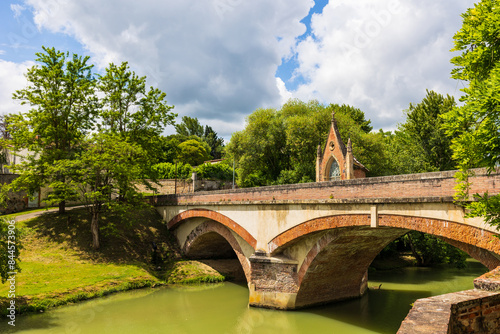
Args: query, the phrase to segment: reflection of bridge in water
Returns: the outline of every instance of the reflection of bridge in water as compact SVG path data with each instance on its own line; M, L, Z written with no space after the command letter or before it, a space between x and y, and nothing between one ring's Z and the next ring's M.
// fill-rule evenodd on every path
M494 237L498 232L479 218L466 218L463 208L453 203L455 180L452 172L431 173L255 188L161 196L156 197L157 209L174 232L185 254L192 258L226 258L236 254L245 274L250 291L249 305L283 309L292 309L361 296L367 290L367 270L374 257L389 243L412 229L434 235L465 251L491 269L500 266L500 240ZM487 174L485 169L478 169L471 179L471 193L500 194L500 173Z

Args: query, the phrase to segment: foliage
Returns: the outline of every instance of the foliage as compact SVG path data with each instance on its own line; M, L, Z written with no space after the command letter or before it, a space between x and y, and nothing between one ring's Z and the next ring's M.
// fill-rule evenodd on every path
M447 134L454 137L452 142L453 158L457 161L460 172L456 176L458 183L456 198L460 200L469 200L469 189L468 178L471 168L486 166L491 170L500 164L500 45L498 41L500 37L500 8L497 1L490 1L482 0L462 14L463 20L462 28L454 35L455 45L452 51L457 51L461 53L450 61L456 66L452 72L453 78L464 81L469 85L462 91L466 94L461 98L465 105L455 108L444 115L444 127ZM485 214L487 222L498 228L500 224L497 218L500 213L500 200L494 199L490 196L476 196L478 202L473 205L472 215Z
M22 249L21 239L21 235L20 231L17 227L9 228L11 226L7 220L0 216L0 279L3 284L9 277L9 272L20 272L21 270L19 263L20 259L19 258L20 249Z
M194 170L197 174L199 178L204 179L228 180L232 180L233 176L233 169L226 161L214 164L209 163L205 163L196 167Z
M99 227L100 216L104 210L111 209L117 212L130 210L130 206L138 206L142 204L141 198L135 187L135 182L140 178L142 171L141 165L146 153L137 145L122 140L118 135L102 134L95 134L82 143L83 150L74 160L58 160L50 169L65 176L74 193L78 194L91 215L91 230L93 237L93 247L97 250L100 246ZM113 199L120 195L120 202L118 203ZM50 187L58 187L58 184L52 183Z
M154 165L152 169L156 174L156 178L161 179L172 179L176 178L181 179L189 179L194 171L197 173L198 178L203 179L228 180L232 180L233 174L232 166L229 166L227 162L224 161L216 164L206 163L202 164L194 168L187 164L178 163L177 165L172 163L162 163Z
M455 163L452 159L451 143L451 139L447 137L442 127L443 120L440 116L452 110L456 104L454 98L448 95L445 97L433 91L427 90L427 94L421 102L417 104L410 104L409 108L406 112L406 122L400 126L400 130L415 141L415 144L420 147L428 164L437 170L443 171L455 168Z
M371 125L371 121L365 119L365 114L360 109L347 105L343 104L342 106L334 105L334 104L330 107L336 109L336 112L344 114L348 116L366 133L370 133L373 129Z
M341 106L333 104L326 106L322 105L316 101L303 102L298 100L289 100L280 110L270 109L258 109L247 118L245 130L233 133L232 137L226 148L226 152L229 160L236 159L238 170L238 186L243 187L304 182L313 182L315 178L315 165L318 143L324 148L324 142L331 125L332 111L335 115L341 136L344 142L351 138L353 145L353 155L371 171L371 175L383 175L389 160L385 155L383 137L376 133L366 133L358 123L369 125L359 110L348 106ZM352 119L351 114L356 114L357 120Z
M193 165L199 165L211 158L206 148L200 141L194 139L190 139L183 142L178 145L179 151L177 158L179 161Z
M427 91L427 94L419 104L410 104L409 108L405 111L406 117L406 121L398 126L398 130L393 133L388 133L380 132L383 136L387 147L386 149L387 155L391 157L391 164L387 167L392 175L401 174L420 173L424 172L450 170L455 168L456 162L452 159L451 142L451 138L447 136L442 128L443 120L442 115L450 111L455 105L454 98L449 96L445 97L433 91Z
M61 186L54 191L54 196L63 204L69 191L64 185L66 180L59 174L48 174L44 167L62 159L72 159L79 150L79 144L87 132L93 128L93 121L96 114L97 102L95 94L95 82L91 72L92 66L87 64L89 57L80 57L75 54L70 58L68 53L64 53L51 48L43 48L44 52L38 53L36 61L41 65L36 65L29 69L26 75L29 85L25 88L14 93L13 98L34 107L24 114L8 115L7 120L7 130L13 138L8 141L15 152L27 148L31 153L26 156L24 163L9 168L14 172L22 175L12 183L12 187L23 188L30 193L42 185L57 180ZM62 204L60 210L65 210Z
M177 165L173 163L160 163L153 166L152 169L156 174L156 178L161 179L176 179L174 178L183 179L187 179L191 177L193 169L189 164L178 163Z
M178 144L190 139L196 139L202 142L207 149L206 150L210 155L213 159L219 159L222 157L222 153L224 145L224 141L223 138L218 137L217 133L209 125L202 126L197 118L187 117L189 116L183 116L180 124L176 124L175 126L177 134L176 138L181 141ZM172 161L166 161L169 162L174 162ZM187 161L179 160L185 162Z
M224 146L224 139L219 137L218 136L217 134L210 126L206 125L205 128L204 134L202 138L209 146L210 148L210 154L213 158L214 159L221 159L222 157L223 150Z
M147 91L145 86L146 78L137 76L125 62L118 66L110 64L104 75L94 78L92 74L92 66L88 65L89 57L74 56L68 60L69 54L43 47L44 53L37 53L37 60L40 64L31 68L26 75L29 85L24 89L16 91L14 98L32 106L31 110L25 114L9 115L6 120L7 130L11 136L8 140L14 151L29 150L23 162L9 167L12 171L21 175L9 187L13 189L24 190L31 194L42 186L48 186L53 189L48 198L49 202L60 202L60 208L63 213L65 201L77 199L72 173L67 173L76 160L85 158L84 143L89 132L97 130L101 134L120 136L114 142L123 141L133 145L139 145L142 150L146 152L141 160L136 160L142 170L142 175L147 175L149 167L159 159L160 135L165 125L172 124L176 115L170 112L173 107L166 104L166 94L152 87ZM120 183L123 178L115 178L120 190L120 197L127 197L128 185ZM122 169L122 173L128 173L127 169Z
M167 105L166 94L159 89L151 87L146 91L146 77L140 77L130 70L127 61L118 66L112 63L106 68L106 74L99 77L97 88L103 96L101 100L102 107L99 114L102 121L97 124L100 132L119 134L123 139L131 143L135 143L148 153L149 159L144 163L142 168L146 170L153 164L159 161L161 157L157 153L161 144L160 136L166 126L173 123L176 114L171 113L172 106Z
M466 266L465 262L467 257L466 253L450 245L436 237L428 234L416 231L411 231L402 237L405 243L408 243L417 261L417 266L430 266L444 263L453 265L458 268L463 268Z
M176 124L175 127L177 134L187 137L192 136L196 136L200 138L202 138L204 134L204 130L202 125L200 124L198 119L187 116L183 116L180 124Z

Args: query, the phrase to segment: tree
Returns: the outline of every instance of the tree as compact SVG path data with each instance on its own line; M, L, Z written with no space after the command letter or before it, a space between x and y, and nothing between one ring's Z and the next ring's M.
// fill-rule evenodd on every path
M203 142L204 141L209 145L210 149L210 154L213 158L214 159L221 159L222 157L222 153L224 146L224 139L219 137L218 136L216 132L210 126L206 125L205 128L204 134L202 138Z
M337 113L341 113L349 116L354 122L360 126L361 130L362 130L366 133L370 133L373 129L371 125L371 120L366 120L365 118L365 114L360 109L347 105L343 104L342 106L334 105L329 106L336 109Z
M427 94L421 102L415 105L411 103L408 110L406 110L406 122L400 126L400 130L404 132L415 141L417 145L421 147L430 165L437 170L450 170L455 168L455 163L452 158L451 142L451 138L446 136L445 132L442 128L443 119L440 116L448 112L454 108L456 104L454 98L448 95L446 97L433 91L427 90Z
M201 164L205 161L210 160L210 156L207 151L207 150L201 142L193 139L190 139L179 144L179 153L177 157L180 162L187 163L194 166Z
M398 125L398 129L393 133L382 133L387 146L387 155L391 157L391 163L388 169L391 174L405 174L454 169L457 163L452 159L451 141L452 137L448 137L442 127L444 121L441 116L445 114L454 108L455 104L454 98L449 96L444 96L433 91L427 91L427 95L417 104L410 103L409 109L405 110L406 120L404 123Z
M98 89L103 95L101 102L102 107L99 115L102 120L98 127L101 132L105 132L119 134L123 139L131 143L136 143L148 152L148 160L144 162L143 168L146 169L153 164L158 162L160 158L157 154L161 145L160 136L166 125L173 124L174 119L177 115L171 112L173 106L167 105L166 94L159 89L151 87L146 91L146 77L140 77L130 70L127 61L118 66L112 63L107 67L105 75L99 77Z
M80 149L80 143L88 131L92 130L97 104L97 99L95 93L95 81L91 74L92 65L88 64L89 57L82 57L74 54L70 59L68 53L64 53L51 48L42 47L44 52L36 53L38 64L28 70L26 77L29 84L26 88L16 91L13 96L23 104L28 104L33 108L24 114L8 115L7 120L7 130L11 136L10 143L15 151L26 149L30 151L23 163L9 167L21 176L12 183L12 187L23 188L31 193L43 185L51 183L56 184L52 196L52 200L59 203L59 212L63 214L65 206L65 200L73 196L67 187L64 176L59 174L49 174L46 167L65 159L72 159Z
M140 178L142 173L142 162L146 153L138 144L123 141L121 137L115 134L99 133L89 137L81 144L83 149L71 160L60 160L50 167L53 171L65 175L69 186L83 201L91 217L91 230L94 249L98 249L100 245L99 226L100 218L104 210L109 210L126 212L133 207L144 205L141 200L141 196L135 188L135 181ZM126 200L118 202L114 200L119 195Z
M500 8L497 1L482 0L462 14L463 20L462 28L454 35L455 44L453 50L461 53L450 61L456 66L452 72L452 77L465 82L468 86L462 90L465 95L460 99L465 105L455 108L443 116L446 121L443 125L447 134L453 137L452 143L453 157L457 162L460 171L456 176L458 183L458 191L455 197L459 200L469 200L469 188L468 177L471 173L470 169L476 167L489 167L490 171L500 164L500 88L500 13ZM496 227L500 228L500 199L498 195L491 197L487 194L476 194L477 202L470 204L471 215L485 216L487 222Z
M230 159L234 159L238 166L238 183L240 187L306 182L313 182L315 178L315 165L318 144L326 145L325 140L331 125L332 112L334 112L342 139L346 143L350 137L353 144L353 154L375 175L383 175L389 160L386 156L383 138L379 133L366 133L358 123L364 119L364 114L358 109L347 106L340 106L336 104L325 106L316 101L303 102L299 100L289 100L280 110L270 109L258 109L248 117L245 130L234 133L226 148L226 153ZM357 110L358 119L354 120L346 110ZM368 121L362 121L365 126Z
M192 136L197 136L200 138L202 138L204 134L204 130L202 125L200 124L198 119L196 118L192 118L188 116L184 116L182 117L182 121L180 124L176 124L175 127L177 134L179 134L187 137Z

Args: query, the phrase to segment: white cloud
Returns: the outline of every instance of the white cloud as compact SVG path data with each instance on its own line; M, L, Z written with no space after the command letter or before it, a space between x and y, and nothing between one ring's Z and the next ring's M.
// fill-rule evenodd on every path
M402 121L402 110L408 108L410 102L419 102L425 95L425 89L433 89L440 93L460 95L455 81L449 79L452 66L450 64L453 35L461 26L460 14L473 5L473 0L448 1L434 1L430 0L414 1L335 0L330 2L324 9L322 14L313 16L312 27L315 38L309 38L299 43L297 48L299 65L295 75L301 75L308 81L293 92L294 96L307 100L313 98L330 103L346 103L361 108L373 122L375 128L394 129L397 123Z
M17 4L11 4L10 7L11 9L14 13L14 17L17 18L19 17L26 8L24 6Z
M257 1L227 0L197 1L178 1L128 0L124 1L74 0L26 0L34 10L34 19L39 28L73 35L94 56L93 60L101 69L111 62L127 61L138 74L147 76L151 84L157 85L166 92L169 103L175 104L175 112L208 120L216 119L223 120L215 130L225 136L241 126L245 115L262 106L279 105L281 101L280 91L276 84L275 73L283 57L291 56L295 46L295 38L303 34L307 28L299 21L308 14L313 1L293 0Z
M35 64L32 62L27 62L19 64L17 63L6 61L0 59L0 114L9 114L27 110L29 106L21 106L19 102L12 99L12 94L17 90L25 88L27 84L26 78L24 76L28 68Z

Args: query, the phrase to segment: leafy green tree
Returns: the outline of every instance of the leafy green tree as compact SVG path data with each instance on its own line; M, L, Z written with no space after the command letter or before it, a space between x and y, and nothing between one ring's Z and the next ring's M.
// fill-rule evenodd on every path
M232 180L233 176L233 171L232 167L226 161L214 164L209 163L205 163L196 167L194 170L197 174L199 178L204 179L227 180Z
M405 111L406 119L404 123L398 125L398 129L393 133L387 133L379 132L384 138L386 145L386 155L391 158L391 162L387 169L392 174L405 174L454 169L457 163L452 159L451 138L446 135L442 127L444 121L442 116L454 108L455 104L454 98L449 96L444 96L433 91L427 91L427 94L419 104L410 104L409 108Z
M406 122L400 126L400 130L405 133L408 138L412 138L422 150L429 164L437 170L450 170L456 168L455 163L452 158L451 142L451 138L446 136L444 129L442 129L443 120L440 116L452 110L456 104L454 98L448 95L445 97L433 91L427 90L427 95L419 104L410 104L409 108L406 112Z
M187 137L192 136L197 136L200 138L202 138L204 134L204 129L202 125L200 124L198 119L187 116L183 116L182 118L182 122L180 124L176 124L175 127L177 134L179 134Z
M192 165L196 166L203 163L205 161L210 160L210 156L205 146L199 141L194 139L190 139L179 144L178 149L179 147L179 153L177 157L179 161Z
M350 117L365 133L369 133L374 129L371 125L371 121L365 119L365 114L360 109L347 105L343 104L342 106L335 105L333 104L329 107L331 108L335 108L337 113L341 113L346 115Z
M98 87L103 96L101 100L102 108L99 114L102 120L98 126L100 131L118 134L126 141L139 144L148 154L148 160L144 162L143 169L147 168L161 159L157 154L161 145L161 134L166 126L172 124L177 115L171 112L173 106L167 105L166 94L159 89L151 87L146 90L146 77L140 77L130 70L127 61L118 66L112 63L107 67L105 75L99 76Z
M19 263L19 255L22 248L21 239L20 241L21 233L15 226L10 224L4 217L0 217L0 279L3 284L9 277L9 272L20 272L21 270Z
M222 156L222 151L224 146L224 142L223 138L218 137L217 133L209 125L202 126L197 118L188 117L183 115L181 123L175 125L177 135L186 138L184 141L188 139L194 139L195 136L199 138L203 141L207 143L209 147L208 153L215 159L220 159Z
M280 113L274 109L258 109L247 118L247 124L244 130L240 132L233 133L231 141L227 147L231 157L238 161L239 171L238 185L242 186L253 186L271 184L277 179L281 171L290 168L289 152L286 145L286 138L285 125L282 117Z
M468 255L464 252L431 235L416 231L411 231L401 238L409 245L409 246L417 262L417 266L430 266L444 263L453 265L458 268L465 268Z
M39 64L29 69L26 75L28 86L15 92L13 98L33 107L27 112L23 114L8 115L7 120L7 130L11 135L10 144L15 152L26 148L30 152L22 163L9 168L21 176L12 183L12 187L23 188L31 194L41 186L55 181L58 186L53 189L52 200L59 202L59 211L63 214L66 199L72 196L71 192L66 185L64 175L47 173L47 167L61 160L73 158L80 150L80 144L86 133L92 129L97 107L97 99L95 93L95 81L91 74L92 65L88 64L89 57L81 57L74 54L71 58L68 53L57 51L53 48L43 48L43 52L37 53L36 60Z
M209 146L210 148L210 154L213 158L214 159L221 159L224 146L224 139L218 136L217 134L210 126L206 125L205 128L204 134L202 138Z
M112 210L116 212L126 212L132 208L144 205L141 195L136 191L135 184L136 180L140 178L142 173L142 162L146 153L139 145L125 141L119 136L115 134L98 133L91 136L81 143L83 150L71 160L59 160L49 168L67 176L68 184L83 202L91 217L91 230L94 249L98 249L100 245L100 237L99 228L101 215L104 210ZM126 200L118 202L114 200L119 195Z
M331 125L332 112L334 112L341 136L344 142L351 138L353 145L353 154L371 171L372 175L383 175L389 160L386 156L383 136L376 133L366 133L359 124L360 120L364 120L364 114L357 113L358 119L354 120L348 111L355 108L333 104L325 106L316 101L303 102L299 100L290 100L282 106L281 110L269 109L258 109L247 118L247 124L244 130L233 134L231 140L225 149L230 160L234 159L238 165L238 185L242 187L289 183L310 182L315 181L315 165L318 143L324 146L326 137Z
M457 200L468 200L469 185L468 177L471 173L470 168L486 166L491 170L500 164L500 101L498 97L500 93L500 38L500 7L497 1L481 0L463 14L463 23L461 29L454 35L455 45L452 51L457 51L461 53L450 61L456 66L452 72L452 77L469 85L462 90L465 94L461 99L464 105L456 108L444 115L445 122L444 127L448 135L455 137L452 141L453 157L458 163L460 172L456 176L458 184ZM477 201L470 206L472 215L485 215L488 223L499 228L500 224L500 201L497 196L491 197L487 194L476 194Z

